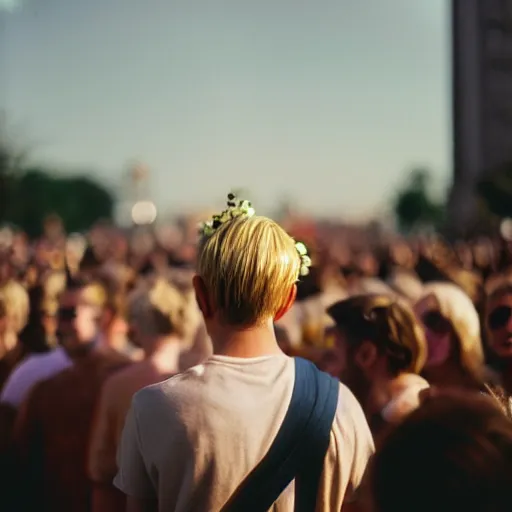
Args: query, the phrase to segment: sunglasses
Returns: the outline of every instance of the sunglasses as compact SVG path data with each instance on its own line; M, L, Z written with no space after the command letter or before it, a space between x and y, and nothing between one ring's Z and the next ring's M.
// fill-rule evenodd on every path
M504 305L496 307L489 315L487 321L488 325L491 330L498 330L506 326L508 323L512 314L512 307Z
M422 318L422 322L426 328L435 333L440 334L445 334L449 332L452 327L450 321L443 316L440 312L436 310L432 310L425 313Z
M58 321L73 321L76 317L76 307L62 307L58 309L56 317L57 316Z
M96 308L95 306L86 301L80 301L76 306L60 307L57 312L57 317L59 321L71 321L75 319L77 315L77 309L82 307L89 308Z

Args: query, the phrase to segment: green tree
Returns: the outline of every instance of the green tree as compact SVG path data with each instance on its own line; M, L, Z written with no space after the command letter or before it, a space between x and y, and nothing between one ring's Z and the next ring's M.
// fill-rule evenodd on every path
M42 220L50 214L56 214L62 219L68 231L84 231L99 219L111 219L113 215L114 201L112 194L100 184L85 176L56 176L46 169L42 168L30 168L20 173L11 177L10 194L12 199L9 204L5 219L26 231L29 236L37 236L41 234L42 226Z
M26 157L30 150L25 148L21 151L10 141L19 137L12 137L12 131L7 125L5 116L0 110L0 224L7 222L17 225L31 236L41 235L44 219L52 213L61 217L68 231L83 231L100 219L112 219L114 207L114 199L112 193L99 183L88 177L89 172L79 176L67 174L57 175L50 169L42 167L26 167Z
M500 217L512 217L512 162L506 162L487 173L485 177L478 183L477 188L478 193L490 213Z
M428 228L439 229L443 222L445 209L443 204L433 199L431 190L432 180L431 173L426 169L419 168L410 172L402 186L398 191L393 202L393 209L396 220L400 230L407 233L418 230Z

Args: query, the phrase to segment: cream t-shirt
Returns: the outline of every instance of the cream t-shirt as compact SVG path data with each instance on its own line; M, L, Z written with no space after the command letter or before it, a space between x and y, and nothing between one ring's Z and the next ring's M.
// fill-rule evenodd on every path
M125 425L118 455L119 471L114 483L125 494L136 497L158 499L158 510L162 512L214 512L220 510L244 479L267 453L282 423L290 402L295 376L294 360L284 355L247 359L213 356L204 363L161 383L143 389L135 395ZM330 446L325 460L317 504L317 511L339 511L345 501L352 501L354 492L360 484L368 461L374 450L373 440L361 408L349 389L340 383L338 408L332 428ZM294 508L294 494L292 483L271 508L277 512L292 512Z

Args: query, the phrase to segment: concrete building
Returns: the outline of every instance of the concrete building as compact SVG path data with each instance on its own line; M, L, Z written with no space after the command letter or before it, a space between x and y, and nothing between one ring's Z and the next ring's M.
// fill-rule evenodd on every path
M453 101L454 163L454 178L449 207L453 231L462 235L473 226L477 218L478 204L475 187L481 177L492 168L507 161L512 161L512 0L452 0Z

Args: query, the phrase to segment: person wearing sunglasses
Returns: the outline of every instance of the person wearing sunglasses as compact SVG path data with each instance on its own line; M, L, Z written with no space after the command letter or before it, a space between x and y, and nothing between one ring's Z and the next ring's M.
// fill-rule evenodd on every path
M512 280L499 285L487 296L485 308L485 326L487 343L490 349L498 360L498 365L500 386L508 398L512 393ZM512 414L512 405L510 399L507 400L509 412Z
M432 385L444 388L469 388L475 390L481 390L485 389L486 373L483 348L481 341L479 316L470 298L459 288L451 283L435 282L425 286L423 295L415 305L415 313L424 326L428 348L428 355L423 375Z
M87 452L95 408L104 381L113 373L131 363L129 358L100 342L98 336L102 309L95 300L97 292L92 285L79 284L68 288L61 295L57 315L57 337L60 347L55 351L62 351L71 363L67 368L47 376L45 380L33 384L19 409L12 435L12 450L18 461L20 474L31 476L28 480L18 479L24 482L25 495L18 494L17 510L41 510L87 512L92 487L86 471Z

